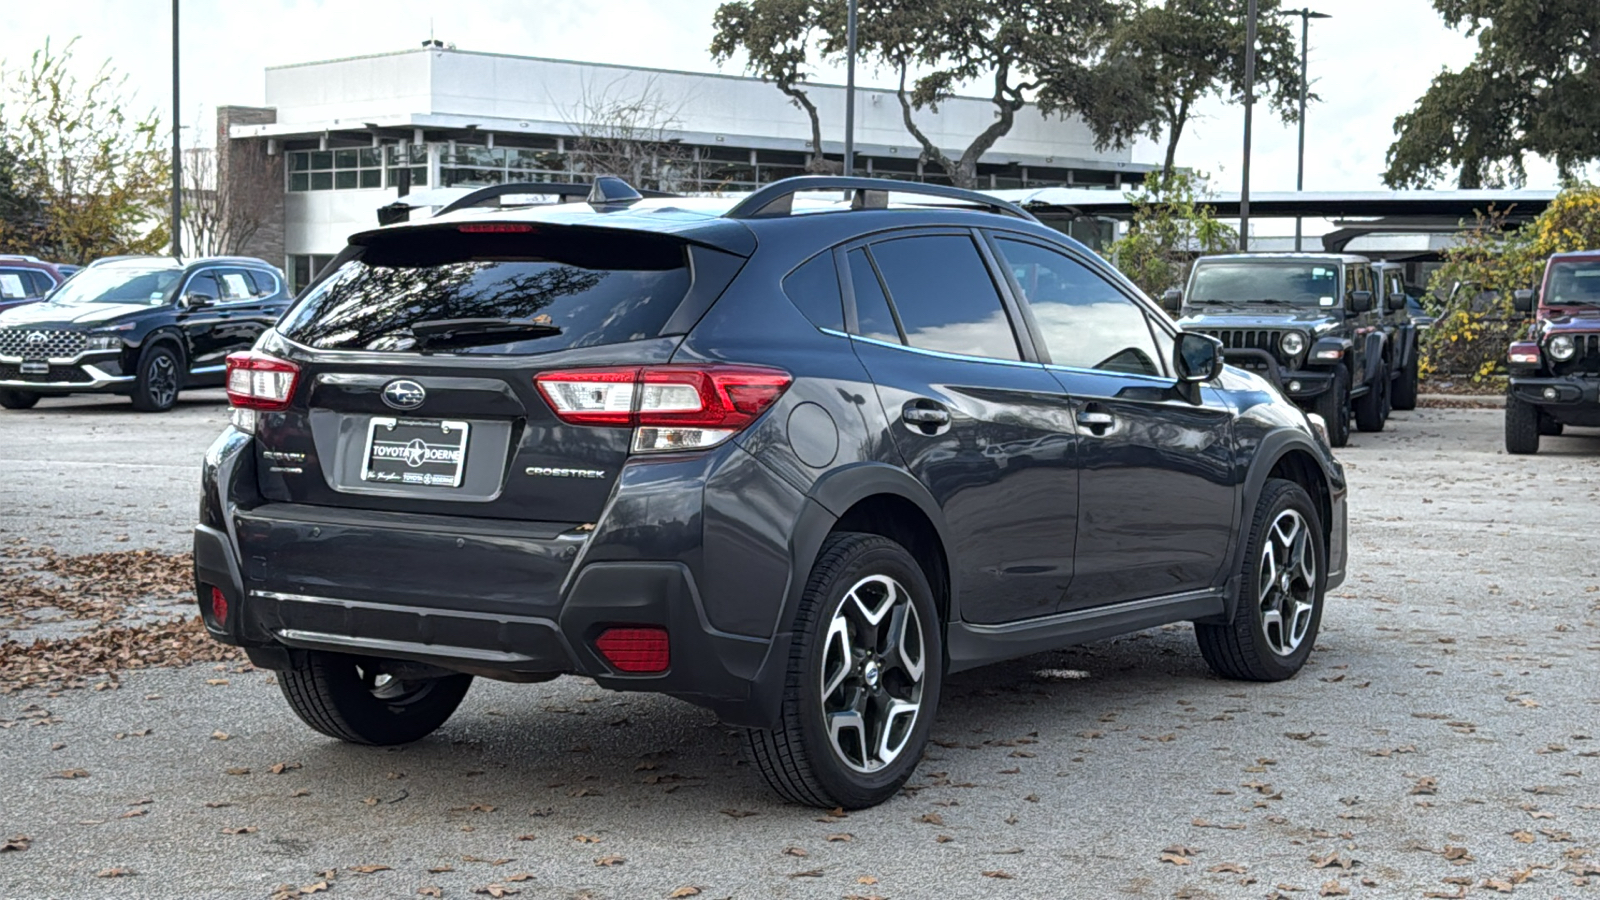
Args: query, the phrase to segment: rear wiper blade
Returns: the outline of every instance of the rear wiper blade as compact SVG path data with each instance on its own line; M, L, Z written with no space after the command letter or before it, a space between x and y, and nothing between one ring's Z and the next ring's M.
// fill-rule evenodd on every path
M424 320L411 324L410 330L422 348L437 345L467 346L499 343L514 339L538 338L563 334L561 328L550 323L547 317L542 316L532 320L513 319L502 317Z

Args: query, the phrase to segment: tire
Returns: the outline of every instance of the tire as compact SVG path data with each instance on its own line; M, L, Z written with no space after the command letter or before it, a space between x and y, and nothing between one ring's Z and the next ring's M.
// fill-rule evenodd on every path
M280 689L296 715L317 732L349 743L384 746L416 741L438 729L454 712L472 684L472 675L454 675L417 681L399 681L382 674L383 660L308 650L297 666L277 672Z
M40 395L32 392L12 390L0 390L0 407L11 410L25 410L34 407L40 399Z
M1561 436L1564 432L1564 423L1557 421L1545 414L1541 413L1539 417L1538 431L1541 436Z
M1534 454L1538 452L1541 432L1540 427L1540 414L1538 408L1508 393L1505 408L1505 448L1508 453L1517 455Z
M182 380L181 364L177 353L167 345L156 344L147 348L140 357L132 397L134 408L142 412L161 412L169 410L174 406Z
M1333 382L1329 389L1314 401L1313 411L1322 416L1326 423L1329 441L1332 447L1339 448L1347 445L1350 431L1349 375L1347 370L1342 367L1335 370Z
M1389 409L1388 393L1391 380L1383 374L1387 372L1388 365L1385 361L1380 364L1380 375L1372 380L1367 393L1354 402L1354 413L1357 426L1361 432L1381 432L1385 425Z
M1392 394L1392 408L1401 411L1410 411L1416 408L1419 390L1419 361L1417 351L1413 350L1412 359L1395 379Z
M1231 680L1278 681L1295 676L1309 657L1318 634L1325 597L1326 553L1322 523L1311 497L1297 482L1271 478L1265 485L1252 522L1240 579L1240 600L1232 622L1225 624L1195 624L1196 639L1203 657L1216 673ZM1314 568L1307 574L1303 562L1309 553ZM1281 577L1264 578L1269 564Z
M795 803L824 808L862 809L882 803L901 789L920 761L937 708L943 671L942 628L929 583L918 561L900 544L878 535L844 532L828 537L812 570L797 611L778 724L772 729L747 729L744 734L750 758L774 792ZM909 714L887 712L891 702L916 704ZM890 742L898 747L891 755L879 752ZM853 714L863 727L828 723L847 723ZM908 639L913 632L920 638L914 650Z

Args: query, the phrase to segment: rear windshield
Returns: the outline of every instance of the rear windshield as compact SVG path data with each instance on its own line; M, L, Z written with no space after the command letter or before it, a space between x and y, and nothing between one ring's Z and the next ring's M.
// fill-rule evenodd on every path
M427 229L380 237L303 296L278 327L285 336L314 348L404 352L420 350L413 323L468 319L505 319L554 327L504 342L449 348L451 353L523 355L657 337L691 284L683 244L660 236L567 230L557 233L465 234L455 230Z
M1188 299L1193 302L1221 302L1228 303L1273 302L1297 305L1330 307L1336 305L1338 281L1337 268L1330 264L1252 262L1248 263L1215 263L1196 266Z
M1554 263L1551 267L1549 292L1543 301L1548 305L1593 304L1600 305L1600 259Z

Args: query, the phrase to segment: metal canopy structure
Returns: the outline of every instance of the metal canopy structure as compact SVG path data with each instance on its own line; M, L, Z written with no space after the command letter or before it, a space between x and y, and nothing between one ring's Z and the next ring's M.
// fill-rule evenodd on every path
M1252 219L1275 218L1304 218L1332 220L1336 228L1320 238L1325 252L1344 252L1351 241L1371 235L1455 234L1481 212L1504 212L1507 227L1523 224L1541 213L1558 194L1557 190L1402 190L1342 192L1252 192L1248 202ZM1118 191L1048 187L1035 189L1001 190L986 192L1024 208L1046 224L1065 231L1074 222L1085 220L1129 220L1136 210L1127 193ZM1238 193L1218 193L1205 200L1219 218L1237 219L1241 211Z
M1514 217L1530 219L1538 215L1559 193L1553 190L1405 190L1346 192L1252 192L1249 200L1252 217L1349 219L1367 217L1424 217L1430 219L1471 220L1478 211L1513 209ZM992 195L1014 203L1042 217L1083 215L1130 219L1135 209L1124 192L1100 190L1048 187L1035 189L989 191ZM1222 219L1239 217L1239 194L1223 192L1205 200Z

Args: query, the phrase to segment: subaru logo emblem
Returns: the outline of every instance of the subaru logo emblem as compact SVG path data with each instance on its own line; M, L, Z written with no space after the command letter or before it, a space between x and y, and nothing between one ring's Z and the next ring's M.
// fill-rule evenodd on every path
M400 410L415 410L423 404L426 398L426 391L420 384L413 380L403 379L390 382L383 388L382 397L385 403L391 407Z
M35 331L30 333L27 337L27 343L36 345L45 343L48 339L48 336L42 332Z

